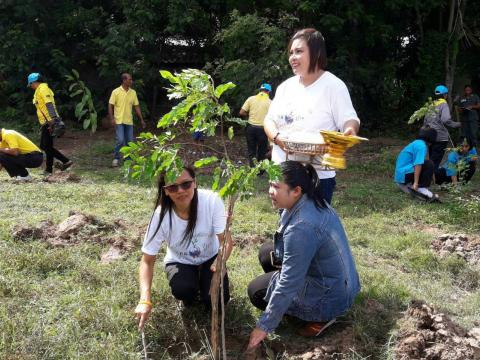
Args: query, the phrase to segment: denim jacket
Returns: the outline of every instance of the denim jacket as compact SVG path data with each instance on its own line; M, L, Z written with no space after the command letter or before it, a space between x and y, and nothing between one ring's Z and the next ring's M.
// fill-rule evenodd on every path
M342 314L350 308L360 288L359 278L344 229L335 211L329 206L322 208L317 208L312 200L304 194L290 211L284 211L281 217L280 226L275 242L275 256L282 261L282 268L273 275L265 296L268 306L257 322L257 327L269 333L273 332L285 313L307 321L327 321Z

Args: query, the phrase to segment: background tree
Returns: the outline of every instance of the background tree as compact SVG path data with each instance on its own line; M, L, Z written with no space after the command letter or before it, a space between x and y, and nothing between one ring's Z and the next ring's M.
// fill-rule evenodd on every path
M92 94L92 100L100 118L106 114L106 106L111 90L118 86L120 73L127 71L132 73L144 113L155 119L168 111L163 81L158 76L158 68L174 70L204 67L220 82L234 81L238 85L227 98L237 112L244 99L253 93L263 81L269 81L275 86L291 75L286 56L286 44L296 29L314 26L324 34L327 44L329 69L345 81L363 123L362 130L380 134L392 129L388 134L409 131L404 125L408 116L424 102L436 84L447 82L454 94L462 91L464 82L472 82L476 91L480 85L480 77L478 69L480 28L478 17L480 3L466 0L381 0L351 2L343 0L248 1L190 0L107 0L99 2L89 0L41 1L0 1L0 95L0 119L35 126L27 118L34 115L30 94L25 86L26 75L34 70L44 74L56 94L60 111L65 118L74 119L75 102L70 99L65 76L73 69L78 70Z

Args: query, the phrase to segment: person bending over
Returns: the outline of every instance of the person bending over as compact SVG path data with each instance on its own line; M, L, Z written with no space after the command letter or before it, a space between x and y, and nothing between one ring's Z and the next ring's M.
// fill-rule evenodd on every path
M271 244L264 244L260 250L259 259L265 273L254 279L248 286L248 295L253 305L264 311L251 334L248 349L253 349L270 333L276 329L285 314L296 317L307 322L300 330L302 336L316 336L334 322L336 317L346 312L352 305L356 296L360 290L360 281L344 229L337 214L319 194L320 183L315 169L309 164L305 165L295 161L286 161L281 164L282 180L270 183L269 194L274 208L283 209L279 227L274 236L273 253Z
M424 127L420 129L416 140L415 140L402 149L397 158L394 176L394 180L401 190L416 196L423 200L428 200L433 201L439 198L429 190L433 178L434 170L434 165L432 161L428 159L428 146L432 144L436 138L436 130L432 128Z
M460 147L449 152L447 162L435 172L435 183L439 185L447 183L451 183L455 185L459 182L468 183L475 173L478 156L476 148L469 144L466 139Z
M216 269L215 260L221 244L225 241L224 234L226 219L224 204L218 195L214 192L209 190L197 189L195 174L192 168L186 166L180 176L172 183L166 183L165 176L161 174L158 184L158 193L154 212L149 223L142 248L143 253L139 268L140 300L135 310L136 315L139 320L139 328L143 327L152 309L151 288L156 257L162 244L166 243L167 249L164 261L166 273L173 296L177 299L182 301L185 306L190 306L199 301L209 308L211 304L209 293L211 280ZM230 299L228 275L224 274L224 296L225 304ZM227 234L226 255L227 260L232 250L233 244L230 234Z
M43 162L43 155L40 149L30 140L21 134L13 130L1 129L0 136L0 170L3 166L11 178L21 181L25 181L32 180L26 168L33 168L40 167Z

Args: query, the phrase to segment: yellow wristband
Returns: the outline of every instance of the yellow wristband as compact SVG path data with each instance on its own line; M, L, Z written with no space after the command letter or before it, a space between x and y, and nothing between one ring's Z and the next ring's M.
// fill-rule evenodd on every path
M153 306L152 302L151 302L147 300L142 300L137 304L142 304L149 305L150 307L154 307Z

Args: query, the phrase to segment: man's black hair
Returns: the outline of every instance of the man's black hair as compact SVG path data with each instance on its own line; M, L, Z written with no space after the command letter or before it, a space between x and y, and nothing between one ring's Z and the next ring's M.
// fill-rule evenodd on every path
M419 131L419 133L417 137L417 139L423 140L428 143L431 144L432 144L436 141L437 131L434 129L430 127L422 127Z

